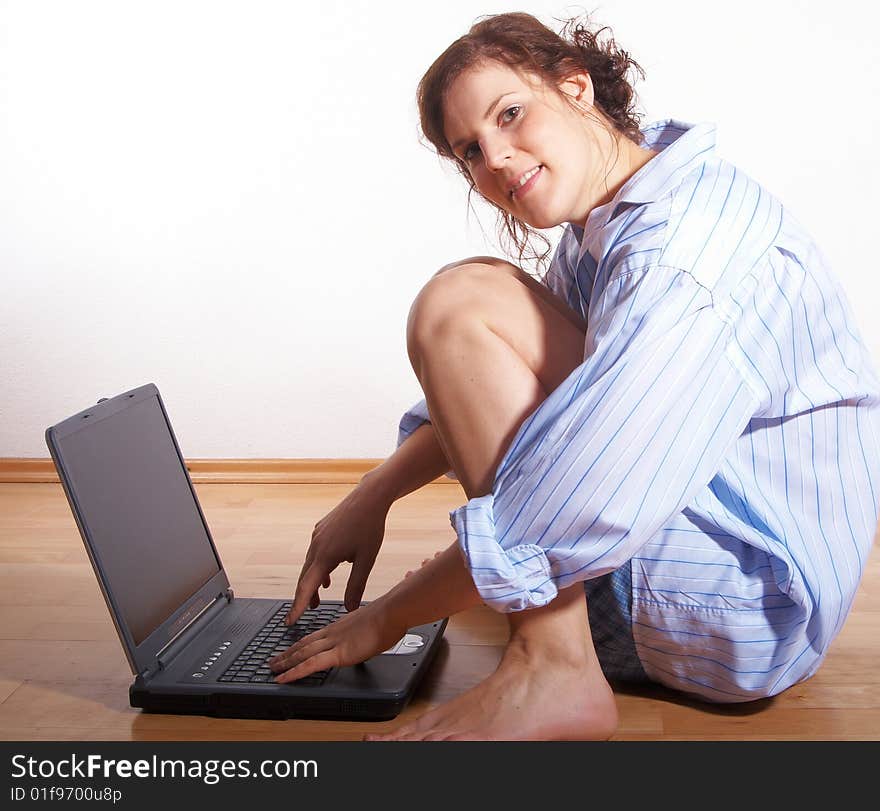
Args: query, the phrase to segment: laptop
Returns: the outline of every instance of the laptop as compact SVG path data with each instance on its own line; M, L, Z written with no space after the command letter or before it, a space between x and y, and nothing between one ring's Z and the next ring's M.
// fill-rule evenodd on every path
M157 386L148 384L98 403L47 429L46 442L135 678L129 689L130 705L149 712L256 718L306 718L348 720L385 720L395 717L406 705L437 652L448 619L412 628L390 649L358 665L334 668L288 684L277 684L265 661L300 638L346 612L340 601L323 601L289 628L282 622L292 602L235 596L215 546Z

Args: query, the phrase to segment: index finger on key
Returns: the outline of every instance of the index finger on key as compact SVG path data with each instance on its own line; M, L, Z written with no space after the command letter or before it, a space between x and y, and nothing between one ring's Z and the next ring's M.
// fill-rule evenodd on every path
M305 610L314 600L317 595L318 588L326 576L317 566L313 565L304 570L297 585L293 603L285 619L285 623L289 625L296 621Z

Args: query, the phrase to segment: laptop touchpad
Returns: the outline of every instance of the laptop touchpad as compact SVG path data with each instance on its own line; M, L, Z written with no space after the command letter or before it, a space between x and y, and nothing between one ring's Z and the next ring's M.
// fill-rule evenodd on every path
M389 654L411 654L418 653L420 649L426 643L422 636L417 634L407 633L394 645L380 655Z

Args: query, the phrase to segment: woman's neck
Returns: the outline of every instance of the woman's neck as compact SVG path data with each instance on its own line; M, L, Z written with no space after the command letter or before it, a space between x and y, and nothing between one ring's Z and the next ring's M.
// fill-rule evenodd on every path
M590 215L594 209L611 202L623 186L643 167L659 153L654 150L638 145L622 134L617 137L617 149L611 149L616 158L612 163L606 179L606 193L601 197L587 214L583 221L575 223L581 228L585 228Z

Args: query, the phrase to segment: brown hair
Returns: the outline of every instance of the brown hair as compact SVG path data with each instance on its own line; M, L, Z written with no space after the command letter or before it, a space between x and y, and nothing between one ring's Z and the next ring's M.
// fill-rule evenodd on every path
M453 162L468 182L472 193L475 187L467 167L453 152L444 133L444 104L446 92L457 77L480 61L492 60L518 71L526 71L536 75L566 98L557 87L575 73L585 71L590 75L594 90L594 106L608 120L599 122L610 126L639 145L643 140L639 130L639 116L635 111L634 90L627 77L631 69L644 78L644 71L628 54L617 46L606 27L591 32L577 17L566 21L558 35L527 13L509 13L486 17L474 24L468 33L451 44L430 67L418 84L417 97L422 133L441 156ZM526 257L544 263L550 251L550 243L545 237L498 206L499 231L518 252L520 264ZM532 236L543 242L545 249L540 253L534 249L526 256ZM607 31L610 37L600 41L600 35Z

